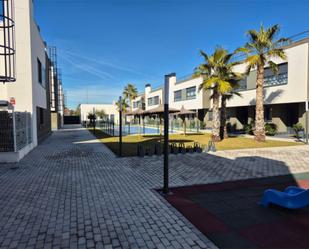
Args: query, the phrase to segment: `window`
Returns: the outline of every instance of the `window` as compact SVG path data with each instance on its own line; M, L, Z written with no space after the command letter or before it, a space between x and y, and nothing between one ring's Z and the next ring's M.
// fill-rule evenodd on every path
M197 98L196 97L196 86L188 88L186 90L186 99L188 100Z
M175 91L174 94L174 102L181 101L189 100L197 98L196 97L196 86L192 87L191 87L184 89Z
M278 73L276 74L269 68L265 68L264 73L264 82L265 86L283 85L289 83L287 82L288 78L288 65L287 63L283 63L278 65Z
M42 68L42 74L41 72L42 76L42 84L45 88L46 84L46 69L43 65Z
M115 118L114 114L111 114L110 117L110 121L114 122L114 118Z
M43 78L42 80L42 64L40 60L38 58L37 61L38 69L37 67L38 73L38 81L41 85L43 81L42 82Z
M176 91L174 93L174 100L175 102L183 100L182 99L182 91L180 90Z
M133 104L133 108L142 108L142 101L140 100L136 101L134 101Z
M208 116L208 121L212 121L213 119L213 112L211 111L209 111Z
M148 106L158 105L159 103L159 96L156 96L148 98Z
M44 109L43 108L39 108L39 124L42 125L44 124Z
M265 122L271 122L272 120L272 108L268 106L265 106L264 111L264 118Z

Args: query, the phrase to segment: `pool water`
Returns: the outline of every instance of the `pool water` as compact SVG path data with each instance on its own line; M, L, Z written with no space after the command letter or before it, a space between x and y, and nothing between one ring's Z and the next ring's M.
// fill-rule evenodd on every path
M130 127L126 125L122 127L122 134L125 135L143 134L160 134L160 130L156 127L148 127L130 126ZM119 126L116 126L115 124L114 130L115 128L114 134L115 136L119 135ZM175 132L170 130L170 133L175 133ZM163 129L162 127L162 131L163 133Z

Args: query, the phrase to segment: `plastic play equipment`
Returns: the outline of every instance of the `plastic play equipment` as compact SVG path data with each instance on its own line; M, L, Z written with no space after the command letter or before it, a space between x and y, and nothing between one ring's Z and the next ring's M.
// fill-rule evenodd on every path
M305 189L294 186L288 186L283 192L272 189L269 189L264 192L261 202L261 205L267 207L271 204L273 204L290 209L297 209L309 206L309 189Z

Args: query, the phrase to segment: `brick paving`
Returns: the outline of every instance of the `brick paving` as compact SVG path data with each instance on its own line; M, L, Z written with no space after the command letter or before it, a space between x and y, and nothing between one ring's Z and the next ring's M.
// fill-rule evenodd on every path
M216 248L213 244L152 189L161 187L162 177L162 158L156 156L141 158L117 158L103 145L102 145L86 130L74 127L69 128L56 132L35 149L18 164L0 164L0 248ZM218 152L214 154L201 154L171 155L170 159L171 165L170 172L171 186L198 184L286 174L292 172L303 172L308 171L309 146L298 146L297 147Z
M118 159L104 146L98 143L88 131L80 129L67 129L55 133L35 149L18 164L2 164L0 171L0 248L7 248L214 248L213 244L203 235L198 231L153 190L153 183L141 174L130 167L126 159Z

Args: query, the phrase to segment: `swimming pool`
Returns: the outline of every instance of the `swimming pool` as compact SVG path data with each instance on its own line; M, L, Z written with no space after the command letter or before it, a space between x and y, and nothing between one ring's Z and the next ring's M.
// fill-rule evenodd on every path
M141 126L141 127L133 125L129 126L127 125L122 127L122 135L127 135L146 134L155 134L159 135L160 133L160 132L159 128L155 127L145 127ZM114 125L114 132L111 130L107 130L103 129L105 132L111 134L111 135L114 134L114 136L118 136L119 134L119 126ZM175 133L175 131L170 130L169 134L170 133ZM162 134L163 132L163 126L162 128Z

